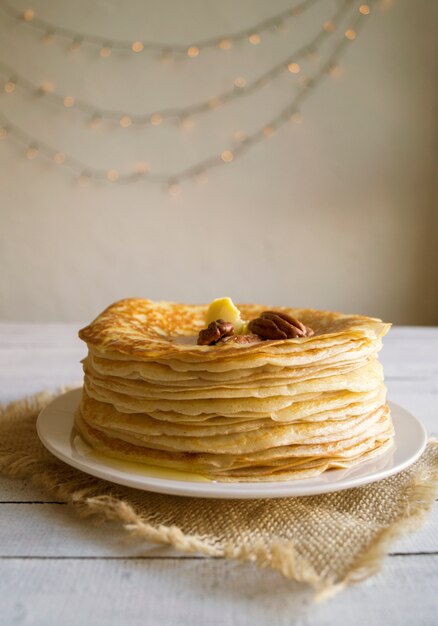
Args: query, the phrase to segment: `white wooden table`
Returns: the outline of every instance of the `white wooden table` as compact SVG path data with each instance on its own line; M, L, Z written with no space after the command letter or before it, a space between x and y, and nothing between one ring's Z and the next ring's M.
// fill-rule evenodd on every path
M431 626L438 624L438 501L430 519L422 529L394 544L380 574L320 605L312 604L310 591L301 585L285 580L277 573L219 559L183 556L167 548L128 544L116 529L94 527L79 518L72 509L31 486L0 477L0 624L108 626L116 625L143 626L234 626L331 625L339 623L372 626L410 625ZM81 381L80 361L85 349L76 337L77 325L58 324L42 325L0 323L0 401L6 402L40 390ZM438 434L438 328L394 328L387 337L382 355L390 397L420 417L430 433Z

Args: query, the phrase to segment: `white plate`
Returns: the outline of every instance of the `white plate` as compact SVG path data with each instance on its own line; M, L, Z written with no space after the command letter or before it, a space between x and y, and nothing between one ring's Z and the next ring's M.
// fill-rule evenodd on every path
M315 478L279 482L243 483L223 483L210 481L182 472L169 471L141 464L119 461L94 452L77 434L73 426L74 414L80 400L81 390L77 389L62 395L49 404L40 414L37 421L37 430L39 437L46 448L57 457L68 464L91 475L119 484L144 490L175 495L214 498L245 499L268 498L311 495L331 492L358 486L377 481L399 472L415 462L425 449L427 437L424 427L412 414L394 403L390 403L391 412L395 430L394 446L383 455L352 468L328 471Z

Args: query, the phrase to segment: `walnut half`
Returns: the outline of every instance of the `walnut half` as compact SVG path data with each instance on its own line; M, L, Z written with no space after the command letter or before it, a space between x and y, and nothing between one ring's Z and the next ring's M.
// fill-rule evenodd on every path
M227 322L222 319L218 319L210 323L207 328L200 331L198 336L197 343L199 345L213 345L219 342L222 338L232 336L234 333L234 327L231 322Z
M265 311L257 318L250 321L248 325L248 330L257 335L263 340L281 340L300 337L309 337L315 334L311 328L307 327L298 320L282 312L270 311Z

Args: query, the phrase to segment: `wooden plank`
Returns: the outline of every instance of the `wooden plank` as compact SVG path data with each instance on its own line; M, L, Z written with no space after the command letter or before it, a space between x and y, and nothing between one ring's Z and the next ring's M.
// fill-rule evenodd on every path
M62 556L87 557L111 556L153 555L171 554L156 546L151 546L129 541L123 531L115 531L113 526L97 527L89 520L83 520L68 506L57 504L44 504L40 503L28 504L9 503L0 505L0 536L2 540L0 546L0 556L44 556L57 557ZM430 518L422 529L399 539L391 548L391 552L438 552L438 502L435 502ZM172 553L178 555L178 551Z
M435 624L438 607L438 555L392 558L387 560L383 572L362 584L350 588L323 604L312 604L310 590L269 570L259 570L252 564L238 564L218 559L188 560L131 560L113 561L91 560L12 559L0 560L1 610L2 622L6 624L32 624L36 626L91 624L95 626L110 626L124 624L147 626L191 626L198 624L209 626L299 626L331 626L335 624L354 624L358 626L389 624L428 626Z

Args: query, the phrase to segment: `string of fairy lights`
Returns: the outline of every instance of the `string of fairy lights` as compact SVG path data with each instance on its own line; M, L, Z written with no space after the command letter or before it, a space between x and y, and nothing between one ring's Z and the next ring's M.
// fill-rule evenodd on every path
M255 145L270 138L279 128L289 121L296 123L301 121L301 107L303 103L324 79L329 76L336 77L341 73L340 58L347 46L356 40L358 34L366 22L363 18L370 13L372 5L376 0L358 6L353 0L345 0L330 21L326 22L314 41L300 49L291 57L267 72L270 79L286 69L293 74L299 74L301 69L299 64L300 54L308 54L316 49L322 39L328 35L334 33L345 10L353 6L354 11L349 19L349 24L333 47L328 57L311 76L299 76L298 91L287 105L274 117L250 135L240 131L235 134L233 145L218 154L211 156L175 173L162 173L151 171L147 162L138 162L133 171L124 172L113 168L106 170L93 167L70 155L39 140L0 114L0 140L10 137L25 147L25 154L29 161L41 156L51 160L55 164L71 170L81 185L86 185L93 181L108 181L112 183L128 183L142 180L163 185L171 195L178 195L181 190L181 183L188 180L206 182L209 170L231 163L242 156ZM4 93L13 93L18 84L28 91L36 89L25 81L10 78L4 85ZM176 116L181 119L183 115L191 115L203 112L198 105L192 105L192 112L187 114L185 110L173 110L172 115L161 112L155 114L166 120ZM113 119L112 112L101 110L99 114L101 118ZM123 115L117 112L120 126L124 127L121 119ZM152 114L148 118L148 123L154 125L151 120ZM260 78L247 86L251 87ZM1 64L0 71L5 67ZM64 107L69 107L63 102Z
M32 7L20 12L6 0L0 0L0 10L10 18L16 21L20 21L36 30L41 36L41 41L48 46L58 40L66 42L70 51L76 51L85 45L94 47L102 58L108 58L115 51L128 51L137 54L145 52L152 52L162 60L169 60L173 58L186 58L193 59L199 56L204 50L213 49L227 51L240 42L246 42L255 46L261 44L263 34L269 32L283 33L287 31L289 21L299 16L320 0L304 0L289 7L273 16L267 18L249 27L235 32L222 34L214 37L185 44L162 43L148 40L120 40L109 37L104 37L54 25L38 17Z
M252 94L264 88L273 80L283 73L288 72L294 75L299 74L301 70L299 62L304 58L317 55L320 47L324 41L335 33L335 26L350 7L350 2L343 2L331 19L324 23L317 35L307 44L301 47L277 64L252 81L248 81L242 76L235 77L231 88L216 95L204 101L184 107L176 107L156 110L141 114L124 111L100 108L92 103L79 99L71 94L61 94L56 92L55 85L52 80L46 80L37 85L18 74L12 67L0 62L0 72L5 78L4 90L8 93L12 93L18 88L35 97L43 97L49 103L65 108L77 111L85 115L91 128L98 126L104 121L117 121L120 128L127 128L133 125L150 126L158 126L167 121L175 120L185 126L189 125L194 116L211 111L232 101Z

